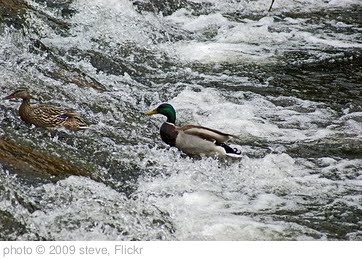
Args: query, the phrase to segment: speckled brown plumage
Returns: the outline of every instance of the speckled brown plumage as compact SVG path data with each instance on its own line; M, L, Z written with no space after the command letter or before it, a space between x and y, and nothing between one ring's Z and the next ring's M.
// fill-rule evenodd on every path
M28 124L32 124L38 127L47 128L53 128L64 127L70 130L74 131L87 128L88 126L77 114L71 111L67 110L57 107L49 105L45 105L31 106L30 101L31 97L27 89L19 89L14 92L3 99L15 99L20 98L23 100L20 106L19 111L20 118Z

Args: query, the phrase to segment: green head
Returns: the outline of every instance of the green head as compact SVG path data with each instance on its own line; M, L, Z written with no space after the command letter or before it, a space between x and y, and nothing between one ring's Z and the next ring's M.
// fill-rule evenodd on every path
M160 105L155 109L145 113L145 115L148 115L161 114L167 117L167 122L175 124L176 117L176 113L175 110L172 105L171 105L167 103L164 103Z

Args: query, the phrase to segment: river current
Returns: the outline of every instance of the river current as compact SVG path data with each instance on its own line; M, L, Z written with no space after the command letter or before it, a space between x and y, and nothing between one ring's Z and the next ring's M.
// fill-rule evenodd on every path
M360 0L276 0L269 13L270 0L170 0L166 1L132 0L27 0L24 14L14 13L0 20L0 96L4 97L19 88L27 87L34 98L31 103L48 103L77 110L91 126L87 131L72 132L62 129L51 131L26 125L18 116L19 102L0 101L0 138L82 168L82 175L44 173L36 171L40 166L27 160L29 170L23 170L11 163L0 163L0 240L362 240L362 4ZM217 129L239 137L229 142L242 151L242 159L191 158L163 143L158 130L165 118L161 116L143 116L145 112L163 102L170 102L177 111L177 124L193 123Z

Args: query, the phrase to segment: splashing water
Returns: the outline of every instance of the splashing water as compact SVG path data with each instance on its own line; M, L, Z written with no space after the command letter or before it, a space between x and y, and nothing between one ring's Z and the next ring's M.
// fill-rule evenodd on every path
M29 147L82 168L88 175L55 175L37 171L36 163L23 170L2 160L8 153L0 154L0 235L3 240L361 240L362 171L361 136L362 123L360 93L362 45L360 15L362 6L360 1L281 0L274 3L272 11L268 13L269 1L184 1L178 6L174 0L157 4L150 1L66 1L62 4L52 1L28 0L26 13L15 22L11 20L0 23L0 74L3 82L0 93L3 97L19 87L27 87L34 98L33 103L50 103L78 111L91 125L89 130L78 132L69 132L62 129L51 132L24 124L17 115L19 103L0 101L0 141L12 141L20 146ZM144 117L143 112L166 101L175 107L179 124L194 123L217 129L239 137L229 143L242 151L242 160L205 158L199 159L187 157L178 150L163 144L158 133L164 117Z

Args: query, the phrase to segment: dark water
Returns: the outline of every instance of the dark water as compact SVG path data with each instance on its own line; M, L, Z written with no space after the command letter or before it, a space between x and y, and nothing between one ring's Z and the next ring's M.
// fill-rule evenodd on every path
M362 103L361 99L362 57L362 7L359 1L343 3L316 1L293 1L275 2L272 12L268 13L269 3L265 1L62 1L29 1L20 9L7 7L2 13L0 32L0 53L1 97L18 88L27 87L35 98L33 103L49 103L75 109L91 124L90 129L82 132L52 131L30 127L22 122L17 114L19 103L0 101L0 138L56 160L57 175L51 165L40 171L36 153L34 160L21 158L12 163L5 159L0 166L0 240L361 240L362 190ZM143 116L143 112L167 100L177 109L178 123L195 123L215 128L239 136L232 143L242 150L243 158L239 160L193 159L162 143L157 131L164 118ZM65 170L60 164L76 166L75 175ZM19 157L21 151L14 151L12 155Z

